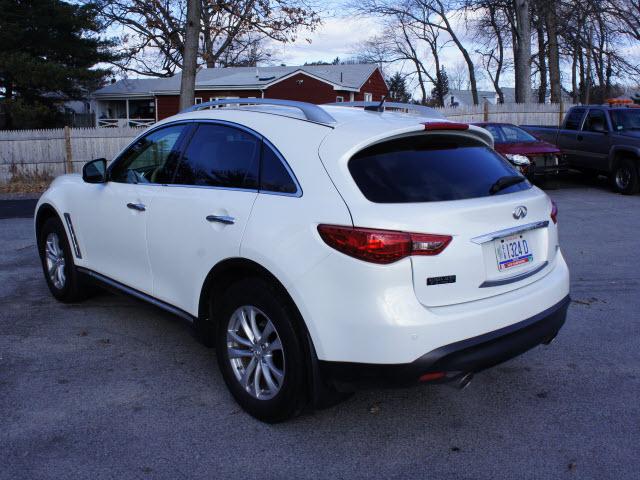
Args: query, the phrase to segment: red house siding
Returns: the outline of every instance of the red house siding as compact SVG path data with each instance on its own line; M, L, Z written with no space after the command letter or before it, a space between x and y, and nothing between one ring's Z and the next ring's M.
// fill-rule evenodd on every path
M389 91L379 70L380 69L376 69L366 82L362 86L359 93L355 94L354 101L364 101L364 93L372 93L372 101L381 101L383 96L388 95Z
M290 100L303 101L318 104L336 102L336 96L344 96L344 92L335 91L332 85L301 73L299 73L267 88L265 92L265 98L285 99Z
M302 101L319 104L336 102L338 96L343 97L344 101L349 101L352 92L355 100L364 100L364 92L371 93L374 101L379 101L383 96L388 94L388 89L378 69L377 68L364 84L359 93L346 91L334 90L333 86L303 73L299 73L267 88L264 92L264 97L269 98ZM196 98L202 98L202 102L207 102L210 98L221 97L236 97L245 98L252 97L261 98L263 93L259 90L198 90L194 93ZM161 120L179 112L179 95L162 95L156 96L157 106L157 119Z

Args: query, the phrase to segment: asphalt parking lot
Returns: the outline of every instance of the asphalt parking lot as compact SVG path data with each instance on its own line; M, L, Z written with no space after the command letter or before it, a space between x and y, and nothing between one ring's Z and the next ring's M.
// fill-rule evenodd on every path
M567 322L556 341L479 375L463 392L444 386L362 392L334 408L313 412L284 424L266 426L243 413L228 394L217 368L214 351L198 344L186 322L130 298L103 293L79 305L60 305L49 295L37 259L31 218L0 219L0 478L207 478L318 479L393 478L538 479L543 478L638 479L640 470L640 195L627 197L610 193L604 181L588 183L575 174L548 191L559 207L561 243L572 273L572 301Z

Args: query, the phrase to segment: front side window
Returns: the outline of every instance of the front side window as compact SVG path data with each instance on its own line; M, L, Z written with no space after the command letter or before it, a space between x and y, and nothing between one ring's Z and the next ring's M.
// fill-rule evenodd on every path
M405 203L447 201L490 196L494 194L506 194L531 188L531 184L524 179L508 162L488 147L462 139L453 137L428 135L407 137L389 141L366 148L352 157L348 164L349 170L356 184L367 199L376 203ZM495 189L502 181L517 179L517 183L509 182L507 188Z
M126 151L121 155L111 169L110 174L110 180L115 182L136 184L141 183L168 183L172 177L178 155L177 152L178 142L181 136L186 130L187 126L183 124L170 126L156 130L138 140Z
M596 132L602 132L606 131L606 118L603 110L590 110L584 123L583 130L587 131Z
M260 139L242 130L224 125L214 124L199 125L188 146L178 167L174 181L175 184L249 189L257 189L258 185L259 163L261 144Z

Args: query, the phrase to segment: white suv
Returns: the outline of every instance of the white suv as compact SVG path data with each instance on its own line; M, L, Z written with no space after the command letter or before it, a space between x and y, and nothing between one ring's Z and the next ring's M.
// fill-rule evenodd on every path
M361 384L410 384L451 381L466 385L471 375L553 339L564 322L569 298L569 271L558 245L557 211L550 199L492 150L492 137L482 128L450 122L428 109L400 105L404 112L369 105L319 106L296 102L251 99L207 103L160 122L139 136L107 167L104 158L86 164L82 175L59 176L38 202L35 220L37 239L46 280L54 297L68 303L81 299L89 279L141 298L193 322L204 341L216 344L219 368L233 396L247 412L269 423L289 418L308 404L328 404Z

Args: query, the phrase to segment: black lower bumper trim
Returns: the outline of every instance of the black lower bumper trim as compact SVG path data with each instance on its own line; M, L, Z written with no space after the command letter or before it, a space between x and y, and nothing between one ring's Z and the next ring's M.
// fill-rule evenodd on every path
M340 389L363 386L401 386L415 384L421 375L432 372L478 372L501 363L519 355L542 343L548 343L555 337L565 321L570 299L568 295L563 300L546 310L528 319L492 332L443 346L424 355L413 362L406 364L373 364L319 361L320 370L325 379Z

